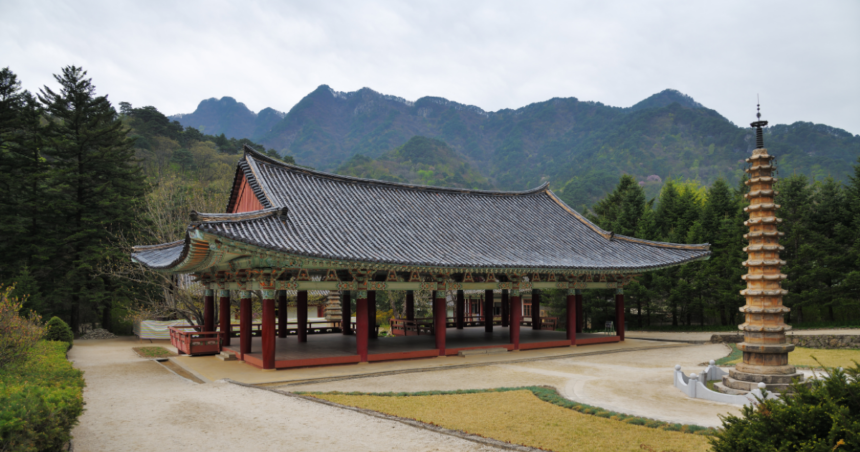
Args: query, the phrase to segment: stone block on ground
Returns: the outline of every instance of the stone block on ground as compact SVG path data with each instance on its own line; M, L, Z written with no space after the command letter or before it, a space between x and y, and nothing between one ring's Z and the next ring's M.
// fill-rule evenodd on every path
M745 336L738 334L715 334L711 336L710 343L738 343L743 342Z
M222 361L235 361L237 360L236 353L233 352L223 351L219 354L215 356Z

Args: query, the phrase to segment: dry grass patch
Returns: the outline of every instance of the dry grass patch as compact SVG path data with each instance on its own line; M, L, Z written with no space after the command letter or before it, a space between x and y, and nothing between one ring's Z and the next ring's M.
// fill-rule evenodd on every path
M144 358L158 358L175 356L177 355L164 348L160 346L149 346L145 347L136 347L132 348L138 355Z
M417 396L390 396L335 394L306 394L322 399L345 405L368 409L395 416L413 419L453 430L458 430L515 444L556 451L639 451L644 450L709 451L707 437L630 424L622 421L585 414L540 400L528 389L502 392L488 392Z
M796 366L817 368L826 367L848 367L853 365L853 361L860 361L860 350L854 349L817 349L797 347L793 352L789 353L789 363ZM734 365L742 361L742 356L735 359L719 364L720 365Z

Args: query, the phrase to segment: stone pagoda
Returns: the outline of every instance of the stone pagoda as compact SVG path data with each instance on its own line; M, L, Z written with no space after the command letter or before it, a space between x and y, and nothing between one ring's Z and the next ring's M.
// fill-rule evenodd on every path
M765 382L768 390L782 392L789 390L793 379L803 380L803 376L788 361L788 353L794 350L794 346L786 341L785 332L792 328L782 320L790 308L783 306L782 297L788 292L781 288L781 281L787 277L780 270L787 263L780 259L780 251L784 249L779 243L779 238L785 234L778 231L776 226L783 221L776 217L776 210L781 207L774 202L775 193L774 188L775 157L770 155L764 147L762 127L767 125L767 121L762 121L760 111L756 121L750 124L756 131L756 146L751 157L747 159L749 179L745 183L751 190L744 196L751 204L743 210L750 215L744 225L749 227L749 233L744 236L750 244L744 249L749 258L742 264L748 268L748 273L742 276L748 287L740 292L746 299L746 304L739 310L745 314L745 322L738 327L744 333L744 342L737 345L743 352L743 362L738 364L717 386L724 393L742 394L756 388L759 382Z

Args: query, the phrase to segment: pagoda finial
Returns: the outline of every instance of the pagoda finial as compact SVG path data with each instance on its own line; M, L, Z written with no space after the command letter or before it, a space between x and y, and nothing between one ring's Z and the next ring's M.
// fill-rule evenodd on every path
M757 94L757 114L756 112L757 121L751 123L751 126L756 129L756 149L764 149L763 138L763 134L762 127L766 126L769 122L761 120L760 106L760 102Z

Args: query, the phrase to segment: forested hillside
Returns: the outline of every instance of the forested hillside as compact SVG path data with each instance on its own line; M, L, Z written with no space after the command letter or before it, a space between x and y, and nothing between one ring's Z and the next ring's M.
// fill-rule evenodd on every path
M622 174L629 174L646 185L646 197L656 196L665 179L696 180L707 186L722 176L732 185L740 181L742 160L754 146L753 134L747 127L738 127L714 111L704 107L689 97L671 89L658 93L629 108L610 107L597 102L583 102L573 98L556 98L517 109L492 112L435 97L425 97L412 102L366 89L348 93L334 91L324 84L304 98L265 134L252 136L258 142L320 169L333 171L357 153L374 159L419 135L443 141L472 164L499 189L507 190L529 189L545 181L569 204L582 210L609 192ZM766 129L769 151L778 157L782 174L796 173L820 180L829 175L844 182L855 157L860 154L860 137L823 125L799 122L791 125L777 125ZM750 119L755 111L750 104Z
M361 154L356 154L337 169L336 173L350 176L414 184L474 189L488 189L492 188L487 179L444 142L429 138L416 136L401 146L382 155L377 159L372 159Z

